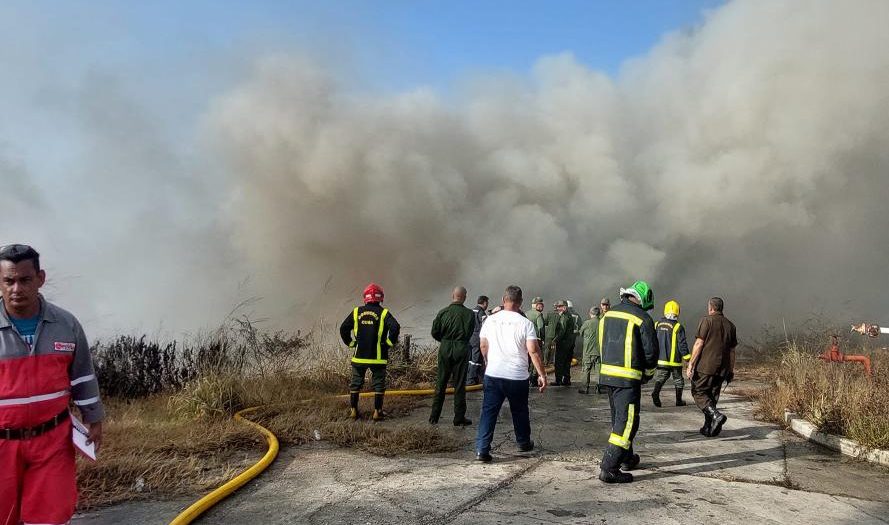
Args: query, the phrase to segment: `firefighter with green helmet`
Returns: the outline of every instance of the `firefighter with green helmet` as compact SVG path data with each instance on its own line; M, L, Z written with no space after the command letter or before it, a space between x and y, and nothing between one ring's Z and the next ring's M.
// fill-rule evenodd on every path
M684 386L683 369L683 363L691 357L687 342L684 326L679 322L680 306L676 300L670 300L664 306L664 317L657 322L656 329L659 346L659 354L652 395L654 406L661 407L660 392L667 380L672 376L675 389L676 406L683 406L687 404L682 400Z
M371 371L374 393L374 408L372 419L378 422L386 417L382 409L386 386L386 368L389 350L397 341L400 330L400 325L387 309L382 306L384 295L383 288L371 282L363 292L365 305L353 309L340 326L340 335L344 343L354 350L351 360L352 368L352 376L350 386L350 418L359 419L358 407L360 391L364 384L366 372Z
M582 324L579 331L582 341L582 370L585 375L585 385L577 391L582 394L589 394L592 370L595 368L598 374L598 365L600 361L600 354L598 344L598 328L599 320L602 314L600 307L597 306L590 309L589 314L589 319ZM601 388L597 385L596 391L601 393Z
M533 298L532 303L532 308L525 313L525 316L531 321L535 328L539 342L545 342L545 327L546 321L544 313L544 303L542 298L538 296ZM537 372L532 363L529 362L529 385L532 387L537 387ZM541 352L541 359L545 359L545 351L542 347Z
M598 336L601 355L600 382L608 394L611 413L611 433L602 459L599 479L607 483L628 483L633 481L633 475L625 471L636 469L641 459L633 450L633 441L639 427L641 400L641 386L653 376L658 361L658 344L653 321L647 312L654 307L653 291L645 281L636 281L630 288L620 289L621 302L603 315L599 322Z

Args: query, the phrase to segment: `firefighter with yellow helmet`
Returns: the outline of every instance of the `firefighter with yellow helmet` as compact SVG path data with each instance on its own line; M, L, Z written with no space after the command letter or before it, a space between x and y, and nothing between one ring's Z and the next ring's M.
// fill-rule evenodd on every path
M659 354L652 395L654 406L661 407L660 392L663 386L672 374L675 390L676 406L683 406L687 404L682 400L684 386L683 369L683 363L690 358L690 354L684 326L679 322L680 306L676 300L669 300L664 307L664 316L656 324L656 329L659 346Z
M629 288L620 290L621 302L603 315L599 322L598 338L601 355L600 383L605 389L609 397L612 429L601 464L599 479L607 483L628 483L633 481L633 476L626 471L636 469L641 459L633 450L633 441L639 427L641 398L641 385L653 376L658 361L658 347L654 323L647 311L654 307L653 293L646 281L637 281Z

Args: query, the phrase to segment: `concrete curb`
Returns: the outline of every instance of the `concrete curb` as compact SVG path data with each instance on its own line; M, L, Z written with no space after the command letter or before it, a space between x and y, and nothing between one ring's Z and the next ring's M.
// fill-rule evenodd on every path
M809 441L814 442L848 456L884 466L889 467L889 450L875 449L869 449L861 445L856 441L839 436L818 431L814 425L795 413L785 409L784 420L790 427L795 432Z

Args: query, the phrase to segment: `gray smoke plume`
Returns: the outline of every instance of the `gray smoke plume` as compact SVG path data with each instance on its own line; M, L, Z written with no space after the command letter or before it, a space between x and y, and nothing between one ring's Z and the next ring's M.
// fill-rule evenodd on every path
M639 278L651 281L659 308L669 297L682 301L687 320L701 314L710 295L724 296L728 313L748 329L823 312L843 321L857 317L889 322L889 300L882 288L889 251L885 199L889 198L889 2L853 1L732 2L710 13L700 28L668 35L645 56L627 62L616 79L590 69L568 53L540 58L529 76L479 75L450 97L425 88L392 95L366 94L341 80L328 64L297 52L260 57L248 77L215 98L201 116L196 149L182 153L135 112L102 112L109 100L84 102L96 145L84 166L77 196L102 210L66 218L77 231L90 230L94 253L113 251L117 265L101 265L103 277L91 275L88 256L54 264L86 282L68 302L85 305L98 294L105 302L92 308L97 318L117 311L118 321L156 319L185 329L184 321L210 323L243 295L263 297L258 308L277 325L305 325L322 318L338 322L369 280L382 284L396 313L419 331L427 325L430 312L448 302L447 292L455 283L497 298L506 284L521 284L527 296L574 299L579 310ZM39 238L47 227L39 216L17 231ZM89 193L107 187L124 187L123 193ZM133 291L123 299L108 289Z

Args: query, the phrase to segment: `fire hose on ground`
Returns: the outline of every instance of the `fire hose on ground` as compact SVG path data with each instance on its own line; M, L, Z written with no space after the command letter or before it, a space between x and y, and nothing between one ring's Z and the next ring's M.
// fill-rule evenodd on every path
M171 521L169 525L187 525L191 523L208 510L243 486L268 468L276 458L279 450L279 443L277 437L268 429L244 417L248 414L256 411L266 406L255 406L239 411L234 415L234 419L253 427L265 437L268 445L267 451L259 461L230 480L198 500L183 511ZM435 389L394 390L385 392L387 396L422 396L435 394ZM482 385L473 385L465 387L467 392L482 390ZM364 398L373 396L374 392L364 392L359 395ZM450 395L454 393L454 388L446 388L446 394ZM577 359L572 359L572 366L577 365ZM341 398L345 398L349 395L335 396ZM547 368L547 372L551 372L553 368Z

